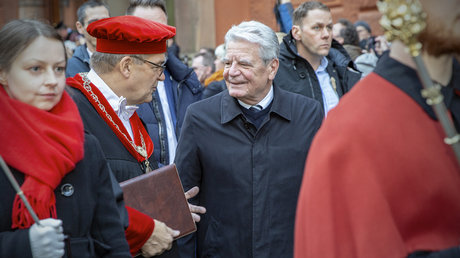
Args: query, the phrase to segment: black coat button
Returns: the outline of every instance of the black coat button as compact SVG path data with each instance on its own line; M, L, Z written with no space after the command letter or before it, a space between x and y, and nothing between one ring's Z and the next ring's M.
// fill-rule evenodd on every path
M67 183L61 186L61 194L64 196L68 197L72 196L74 192L74 188L71 184Z
M299 75L300 78L302 79L306 78L306 76L305 72L300 72Z

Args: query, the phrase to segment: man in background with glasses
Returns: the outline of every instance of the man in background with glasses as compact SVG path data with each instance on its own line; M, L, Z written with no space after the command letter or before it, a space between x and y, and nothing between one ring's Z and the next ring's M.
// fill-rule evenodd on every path
M175 35L175 28L133 16L120 16L92 22L87 29L88 33L97 39L96 51L91 57L91 70L87 73L80 73L71 78L67 78L67 84L73 88L69 90L79 109L86 131L94 135L100 142L106 158L117 181L121 182L148 172L157 167L157 163L153 157L153 143L139 117L136 112L137 105L151 101L157 82L165 79L164 75L166 44L167 40ZM133 256L140 251L143 255L148 257L159 254L172 247L173 238L180 233L170 228L163 223L127 206L129 225L125 232Z
M177 141L178 141L186 110L189 105L201 99L203 89L193 69L184 64L175 54L175 48L169 47L167 53L168 60L167 60L164 80L160 81L151 101L140 106L137 112L146 125L148 131L155 145L154 156L159 166L172 164L176 153ZM130 0L130 4L127 10L127 14L139 17L164 24L167 24L167 17L165 1L161 0Z

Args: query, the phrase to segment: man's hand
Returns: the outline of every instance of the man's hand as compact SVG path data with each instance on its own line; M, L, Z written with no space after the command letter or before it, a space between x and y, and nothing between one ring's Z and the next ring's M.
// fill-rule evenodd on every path
M378 56L380 56L384 53L383 52L389 49L389 44L384 36L379 36L375 38L375 51Z
M155 225L153 233L141 249L142 255L145 257L149 257L161 254L165 251L171 249L174 237L178 236L180 232L172 229L167 226L162 222L157 220L153 220L155 221Z
M199 214L203 214L207 212L206 211L205 207L194 205L193 205L189 203L188 205L194 221L197 222L199 222L201 218ZM195 186L187 191L185 194L186 199L188 200L196 196L199 192L199 187Z

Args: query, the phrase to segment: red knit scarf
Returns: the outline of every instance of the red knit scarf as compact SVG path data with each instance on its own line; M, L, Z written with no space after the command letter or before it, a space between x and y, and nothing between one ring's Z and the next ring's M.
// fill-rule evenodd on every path
M64 176L74 168L76 163L83 158L84 150L84 138L83 125L77 107L68 94L64 93L59 103L48 112L9 97L0 83L0 122L1 126L0 135L0 154L8 165L25 174L25 179L21 189L40 219L50 218L56 218L56 204L54 190L59 184ZM21 199L16 195L13 205L12 216L12 228L29 228L34 222Z
M83 78L78 73L72 78L67 78L66 84L81 91L103 119L116 135L125 147L137 161L142 162L146 160L146 159L138 153L133 145L128 140L132 140L124 125L99 89L91 83L85 89ZM151 156L154 148L153 143L137 113L135 112L129 120L132 127L133 136L135 145L139 146L143 146L142 139L146 148L147 154L147 158Z

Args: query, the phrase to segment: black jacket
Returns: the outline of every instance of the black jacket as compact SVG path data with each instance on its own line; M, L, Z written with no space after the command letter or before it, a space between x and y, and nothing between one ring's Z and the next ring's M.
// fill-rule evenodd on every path
M181 247L181 257L194 257L195 249L198 257L221 257L225 258L238 257L262 257L266 258L293 257L294 222L297 199L305 161L310 144L321 123L323 117L319 103L303 96L291 93L274 87L274 97L269 111L258 130L245 117L236 99L230 96L227 90L191 105L187 112L178 146L175 161L185 190L197 185L201 188L199 195L195 200L198 204L206 207L207 211L201 218L196 235L197 239L195 248L193 239L189 239L190 246Z
M90 70L90 58L88 53L87 50L86 44L79 46L76 48L74 53L72 57L67 61L66 74L66 78L70 77L74 77L77 73L84 72L89 72Z
M109 176L110 172L98 142L93 136L85 134L84 159L77 163L75 169L66 175L54 191L56 199L57 218L63 221L64 234L70 236L70 249L73 257L130 257L129 248L125 238L124 230L117 210ZM0 195L3 199L0 203L0 257L32 257L29 239L28 229L11 230L12 218L11 211L16 193L0 167ZM75 190L71 196L64 196L61 189L64 184L71 184ZM24 174L10 167L20 186L24 181Z
M220 81L216 81L212 82L204 89L202 98L204 99L215 95L227 89L226 85L225 80L218 80Z
M322 91L317 77L312 67L308 61L297 54L297 49L293 37L290 33L284 37L280 47L280 66L274 81L274 86L315 99L322 104L323 102ZM328 65L326 69L330 76L334 78L337 86L336 91L339 97L341 97L352 88L353 85L361 78L361 74L353 69L353 63L350 58L343 54L344 48L339 44L332 44L338 51L331 48L331 53L328 57ZM323 105L320 106L323 110Z

